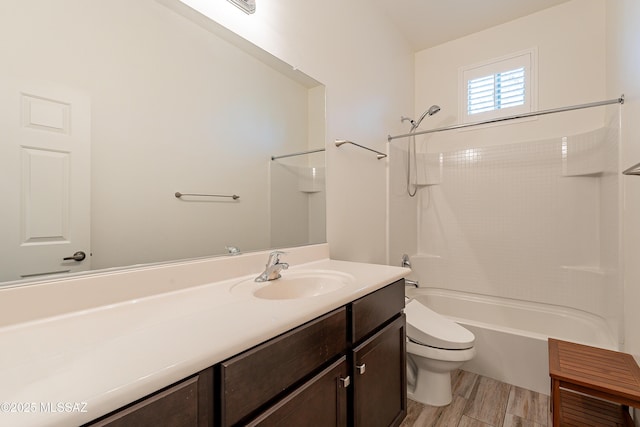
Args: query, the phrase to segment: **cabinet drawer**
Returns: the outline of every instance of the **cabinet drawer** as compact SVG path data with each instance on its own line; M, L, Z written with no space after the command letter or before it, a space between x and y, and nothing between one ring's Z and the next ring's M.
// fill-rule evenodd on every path
M351 339L354 344L371 333L393 317L398 315L404 307L404 298L405 294L404 283L404 278L391 284L353 302L351 306Z
M257 426L263 427L292 426L337 427L347 427L347 388L349 384L348 367L345 355L344 356L294 391L255 419L246 425L250 427Z
M345 351L346 345L346 308L343 307L284 334L219 364L218 388L221 392L221 402L220 413L222 425L229 426L236 424L257 410L263 405L296 383L304 379L316 371L323 365Z
M213 406L212 389L213 373L212 369L207 369L194 377L190 378L106 416L99 420L90 423L84 427L154 427L158 426L175 427L189 427L198 426L203 427L211 425Z

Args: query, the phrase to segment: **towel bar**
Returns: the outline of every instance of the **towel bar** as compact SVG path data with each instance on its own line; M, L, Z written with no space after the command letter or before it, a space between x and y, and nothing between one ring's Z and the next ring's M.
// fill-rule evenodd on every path
M216 197L231 198L235 200L237 200L240 196L233 194L235 195L227 195L209 194L189 193L185 193L177 192L174 194L176 198L180 198L184 196L206 197Z

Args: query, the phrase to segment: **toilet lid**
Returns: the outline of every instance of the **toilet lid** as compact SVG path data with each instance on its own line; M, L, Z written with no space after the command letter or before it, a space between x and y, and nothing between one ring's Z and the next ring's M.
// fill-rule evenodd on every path
M433 311L418 301L413 300L406 304L405 309L407 328L407 335L411 340L421 344L437 348L446 349L467 349L473 347L475 339L473 333L451 320Z

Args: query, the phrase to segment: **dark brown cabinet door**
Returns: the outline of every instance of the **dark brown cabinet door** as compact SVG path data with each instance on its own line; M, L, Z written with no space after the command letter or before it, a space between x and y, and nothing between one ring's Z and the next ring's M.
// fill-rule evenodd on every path
M398 426L406 416L406 364L405 317L403 313L394 321L354 349L353 391L354 399L354 426L359 427L379 427Z
M283 399L247 425L264 427L281 426L347 427L347 388L350 382L348 375L348 364L344 356Z
M97 421L91 423L86 427L155 427L159 426L170 427L208 427L213 425L213 418L212 414L213 378L212 369L210 368L194 376L127 407L117 411Z

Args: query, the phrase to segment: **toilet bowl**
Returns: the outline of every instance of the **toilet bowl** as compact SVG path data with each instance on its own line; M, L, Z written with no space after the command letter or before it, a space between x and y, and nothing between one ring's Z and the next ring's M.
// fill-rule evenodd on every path
M438 314L419 302L411 299L405 306L407 329L407 363L408 397L415 401L434 406L443 406L452 402L451 381L451 372L474 357L476 351L474 347L475 336L471 332L454 322Z

